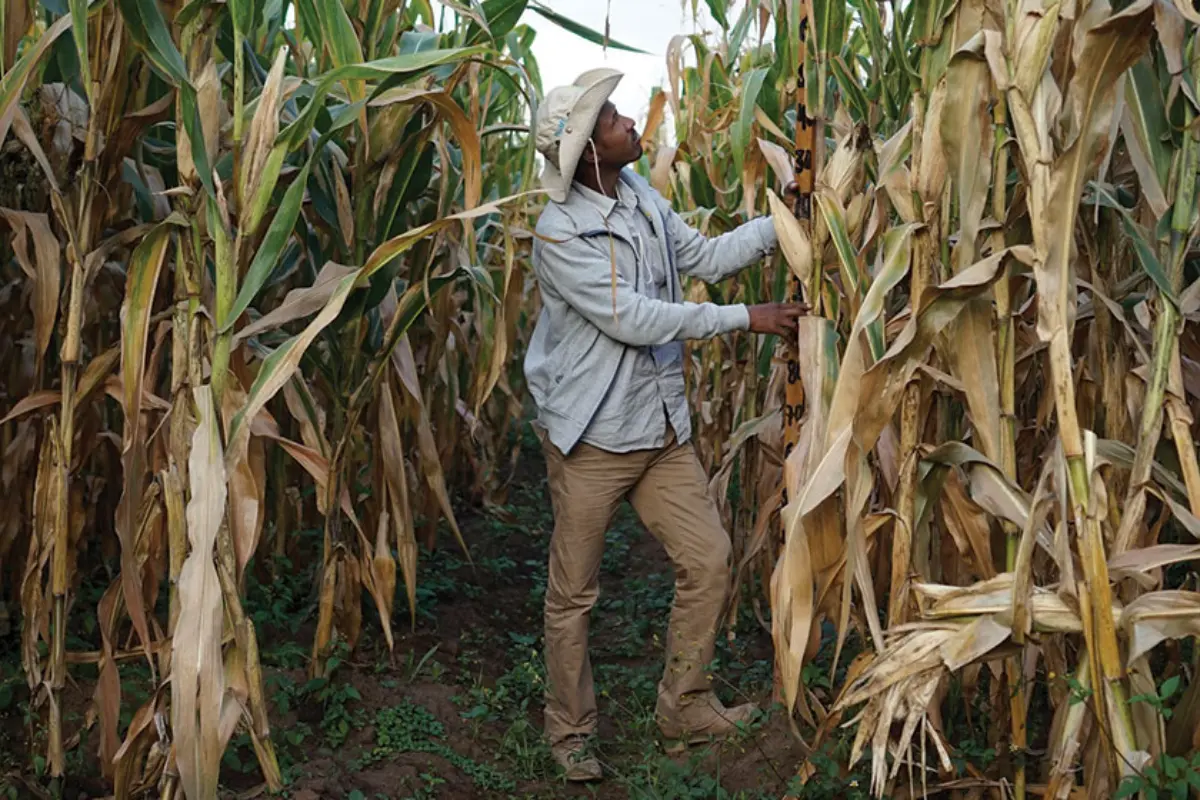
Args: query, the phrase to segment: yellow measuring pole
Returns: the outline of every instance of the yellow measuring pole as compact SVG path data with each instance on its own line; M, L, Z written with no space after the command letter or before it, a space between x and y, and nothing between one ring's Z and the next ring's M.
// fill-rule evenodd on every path
M797 79L798 101L796 111L794 173L798 194L794 211L811 239L812 196L814 191L817 123L810 115L807 105L807 93L806 58L810 16L811 0L799 0L789 7L799 16L799 50L797 56ZM804 401L804 391L800 378L800 370L796 354L792 352L788 355L786 392L783 413L785 456L791 453L798 441ZM793 301L803 301L803 285L794 274L789 277L789 295ZM785 485L784 504L788 501ZM818 298L813 298L814 307Z

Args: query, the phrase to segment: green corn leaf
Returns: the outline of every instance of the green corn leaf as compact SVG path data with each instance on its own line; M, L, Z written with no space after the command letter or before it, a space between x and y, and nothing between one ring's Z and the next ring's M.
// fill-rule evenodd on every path
M1144 58L1131 68L1125 86L1125 113L1122 124L1125 141L1143 193L1151 208L1157 216L1163 217L1168 203L1166 196L1174 147L1171 142L1171 127L1168 120L1161 88L1150 64Z
M879 4L873 0L851 0L851 3L858 11L873 70L872 75L872 82L877 88L881 81L886 82L883 77L885 68L888 63L888 49L882 25L882 19L879 12ZM884 95L888 93L885 88Z
M570 32L588 41L615 49L629 52L645 54L643 50L627 45L612 39L605 39L604 35L592 29L553 11L540 3L534 2L529 8L543 17Z
M87 32L88 0L70 0L70 13L73 35L79 60L79 64L83 86L90 105L94 102L90 65Z
M1154 249L1145 236L1141 228L1134 220L1131 211L1120 204L1107 187L1091 181L1090 186L1095 193L1096 199L1101 205L1114 209L1120 213L1124 230L1130 238L1139 262L1143 269L1166 299L1178 309L1179 303L1165 269L1155 254Z
M286 153L286 147L276 144L269 153L251 199L250 208L246 224L246 230L252 235L256 232L265 214L279 177Z
M343 67L362 63L364 59L360 42L342 2L316 2L316 8L323 39L335 67ZM352 99L359 99L352 95Z
M174 17L173 21L176 26L185 27L196 19L201 11L209 5L210 0L189 0Z
M308 161L289 186L260 246L256 252L227 318L217 320L218 332L227 332L250 304L261 289L278 261L280 255L297 222L300 212L312 161Z
M356 32L341 0L324 0L316 4L323 39L336 69L359 64L364 61L364 55ZM364 101L366 94L364 80L347 76L344 80L347 94L352 102Z
M327 72L321 77L312 91L312 97L302 113L278 135L275 143L286 143L289 150L293 150L308 138L319 114L324 108L324 98L339 80L375 80L405 75L415 75L438 65L465 60L488 51L484 45L422 52L390 57L336 68Z
M297 21L299 23L297 35L305 39L312 41L318 52L322 52L324 47L322 36L320 18L317 12L316 0L296 0L295 5Z
M342 279L325 306L301 333L288 339L265 359L249 392L246 403L237 413L231 422L228 437L227 463L236 464L241 460L248 443L250 432L250 424L267 402L290 380L306 350L321 332L337 317L354 287L358 273L353 273Z
M912 31L916 37L916 43L929 47L937 45L940 41L945 20L957 5L957 0L930 0L912 4Z
M816 35L815 40L816 54L819 60L824 60L840 54L848 31L848 19L845 0L813 0L813 15ZM809 47L813 48L814 40L810 39Z
M398 300L396 314L400 316L397 324L389 329L391 334L382 344L381 356L386 359L391 357L392 352L406 333L428 306L429 302L443 290L465 275L470 275L472 271L462 268L458 268L450 272L428 278L423 282L418 282L408 288Z
M848 234L844 214L835 199L821 191L814 195L836 249L846 285L846 291L852 297L858 296L861 291L862 283L857 254Z
M722 30L727 30L729 26L728 20L726 14L727 0L706 0L706 3L715 21L721 26ZM738 52L735 49L731 52Z
M729 44L729 48L730 52L738 53L742 51L742 47L751 24L755 16L753 7L747 4L744 8L730 35Z
M253 23L255 0L227 0L231 19L236 34L243 37L251 30ZM341 2L334 4L340 7Z
M493 41L501 41L517 24L527 7L528 0L485 0L481 6L481 10L487 22L487 29L474 22L469 26L466 41L471 44L477 43L489 38Z
M156 0L118 0L118 4L125 21L126 27L136 43L143 48L152 63L178 86L188 83L187 67L171 36Z
M20 97L24 91L26 83L34 68L48 49L72 24L72 18L65 16L60 18L45 31L35 45L26 49L19 59L0 81L0 119L7 117L12 109L13 105ZM0 132L7 133L7 129Z
M407 143L397 171L392 180L387 201L382 216L378 222L378 230L381 235L389 238L399 233L398 226L403 222L397 218L401 208L405 208L428 183L432 175L433 160L435 148L427 142L427 136L422 135Z
M754 110L757 104L759 95L768 71L767 67L758 67L745 76L739 116L732 127L730 134L736 173L741 176L745 155L751 145L751 137L754 120Z
M215 187L213 183L213 171L207 153L196 93L190 83L183 81L178 88L184 124L192 149L191 157L202 184L211 197L215 197Z
M829 62L830 69L834 77L844 94L843 100L857 122L866 122L872 104L863 91L859 76L853 74L841 57L836 57Z
M119 7L132 38L146 53L152 64L171 80L178 90L184 126L192 146L192 159L202 184L210 196L215 196L215 188L212 181L212 167L205 149L203 130L200 119L195 89L190 82L185 63L171 36L170 32L155 0L118 0Z

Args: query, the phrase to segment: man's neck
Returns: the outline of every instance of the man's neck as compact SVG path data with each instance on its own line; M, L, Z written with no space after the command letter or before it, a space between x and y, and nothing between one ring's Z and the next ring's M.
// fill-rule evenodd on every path
M600 167L598 177L596 166L585 163L580 165L575 179L585 186L607 197L615 199L617 197L616 188L622 168Z

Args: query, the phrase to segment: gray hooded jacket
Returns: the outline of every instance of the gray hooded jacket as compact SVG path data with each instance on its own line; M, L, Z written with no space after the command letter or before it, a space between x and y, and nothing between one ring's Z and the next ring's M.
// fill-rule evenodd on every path
M656 211L647 215L654 232L648 244L662 248L659 261L667 267L665 299L648 296L638 245L642 241L621 216L611 214L582 192L572 190L564 203L549 202L539 218L533 249L533 264L543 304L524 363L527 384L538 410L538 421L555 447L566 455L581 440L612 386L623 357L631 349L651 349L661 366L658 381L663 405L636 405L627 409L631 427L642 426L650 414L666 414L679 442L686 442L692 434L682 372L682 341L708 338L748 327L749 317L746 306L683 302L679 275L690 275L713 284L768 256L778 244L770 217L758 218L718 237L707 238L686 224L642 177L627 167L619 178L636 193L639 208ZM612 256L616 263L615 319Z

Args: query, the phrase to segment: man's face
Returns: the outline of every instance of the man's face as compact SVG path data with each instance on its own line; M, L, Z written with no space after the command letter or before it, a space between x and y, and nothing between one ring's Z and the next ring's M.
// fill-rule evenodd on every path
M585 147L582 161L590 166L598 155L601 166L620 168L639 159L644 150L633 120L620 114L610 100L602 108L592 134L596 150L594 155L590 146Z

